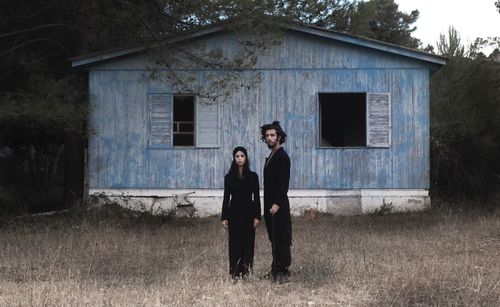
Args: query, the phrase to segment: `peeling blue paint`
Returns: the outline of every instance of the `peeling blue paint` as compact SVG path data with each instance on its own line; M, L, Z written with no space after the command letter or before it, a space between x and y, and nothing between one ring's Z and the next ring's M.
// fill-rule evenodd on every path
M132 189L179 188L223 188L223 177L230 165L232 148L238 145L247 146L252 168L261 174L265 157L269 154L265 145L260 141L259 126L277 119L281 122L289 137L285 147L292 160L290 188L299 189L425 189L429 187L429 68L422 61L324 39L289 33L284 41L259 60L255 70L261 73L261 82L250 88L243 87L228 97L221 105L220 120L220 134L221 144L220 148L186 149L148 149L147 122L148 117L147 96L151 93L173 93L175 89L163 80L144 80L145 67L141 67L143 60L132 58L108 63L91 69L89 78L92 112L89 124L97 131L90 136L89 153L90 188L128 188ZM390 148L318 148L318 92L364 92L387 93L391 94L392 142ZM209 44L215 46L219 44L230 51L235 48L226 35L209 39ZM206 69L192 70L197 73L199 83L204 84L207 73Z

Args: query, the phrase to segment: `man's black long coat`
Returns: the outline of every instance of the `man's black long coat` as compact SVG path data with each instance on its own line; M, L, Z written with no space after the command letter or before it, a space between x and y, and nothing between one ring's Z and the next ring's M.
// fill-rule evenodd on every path
M254 172L249 172L243 179L233 174L227 174L224 179L224 193L221 220L228 220L229 242L230 274L239 274L237 266L239 260L248 266L252 267L254 254L255 232L253 225L254 218L261 220L261 213L259 183L258 175Z
M264 168L264 216L267 230L270 242L273 242L272 235L272 218L270 211L272 204L278 204L279 209L274 216L275 224L275 245L292 245L292 235L291 220L289 200L287 195L289 186L290 172L290 159L286 151L281 146L269 160L266 158L266 165Z

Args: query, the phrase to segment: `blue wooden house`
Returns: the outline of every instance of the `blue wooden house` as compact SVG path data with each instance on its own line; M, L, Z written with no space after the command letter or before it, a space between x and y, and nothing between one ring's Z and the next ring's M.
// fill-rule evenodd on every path
M445 64L445 58L415 50L364 38L308 26L286 25L281 28L279 43L270 45L256 56L255 61L244 69L232 70L219 66L215 67L189 60L187 54L218 54L228 58L235 57L242 48L237 35L219 25L163 41L163 48L140 46L121 49L72 59L72 67L88 69L91 112L88 157L88 194L106 195L129 206L155 211L172 209L176 204L175 195L190 193L187 201L193 203L199 216L219 213L222 199L223 178L230 165L232 148L240 144L248 149L252 169L261 174L268 149L260 139L259 126L278 119L289 136L285 146L292 163L289 195L293 212L298 215L308 208L339 214L359 214L372 212L384 205L396 210L419 210L429 206L429 76ZM175 63L167 66L157 63L155 53L158 49L176 58Z

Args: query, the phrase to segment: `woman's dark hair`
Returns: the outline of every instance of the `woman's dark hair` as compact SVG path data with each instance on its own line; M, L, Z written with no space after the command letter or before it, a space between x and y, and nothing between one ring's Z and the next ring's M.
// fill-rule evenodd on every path
M276 130L277 136L281 137L280 140L280 144L281 144L285 143L287 135L280 125L280 122L278 121L274 121L270 124L267 124L262 126L261 129L261 138L265 143L265 135L267 130L271 130L272 129Z
M243 170L242 175L244 178L250 171L250 169L249 160L246 148L242 147L243 146L239 146L234 148L232 155L233 159L228 174L232 175L233 176L239 176L238 169L238 167L235 161L235 157L236 153L240 151L244 153L245 157L245 162L243 166Z

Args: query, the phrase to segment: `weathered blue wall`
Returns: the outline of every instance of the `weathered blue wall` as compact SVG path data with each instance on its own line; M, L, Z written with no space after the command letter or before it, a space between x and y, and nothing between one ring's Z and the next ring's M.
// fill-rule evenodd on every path
M260 73L261 81L250 88L242 87L220 104L221 128L220 134L221 140L220 148L202 149L148 149L147 124L148 114L147 95L151 93L172 93L177 92L167 82L148 79L147 55L131 57L95 67L90 70L90 98L92 109L90 124L93 130L89 145L89 187L97 188L222 188L224 175L230 165L232 149L238 145L247 146L252 168L261 174L264 158L269 154L265 144L260 141L259 126L277 119L281 122L289 137L285 146L292 160L290 187L298 189L348 189L361 188L428 189L429 183L429 68L422 62L404 57L303 34L288 32L281 43L267 51L259 60L255 69L244 74L250 76ZM318 92L387 92L391 94L392 144L390 148L318 148ZM238 47L229 34L209 38L204 44L207 49L221 47L228 53L235 53ZM194 74L201 85L210 71L196 69L186 73Z

